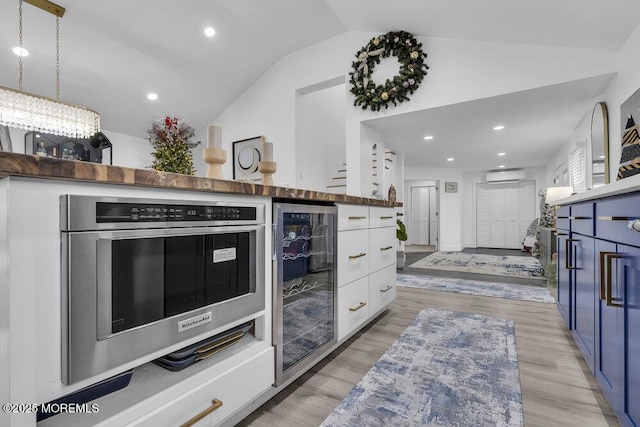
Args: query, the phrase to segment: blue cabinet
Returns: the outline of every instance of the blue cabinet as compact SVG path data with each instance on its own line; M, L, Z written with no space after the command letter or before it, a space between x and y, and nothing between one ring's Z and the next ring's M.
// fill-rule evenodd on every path
M622 426L640 427L640 234L635 226L640 220L640 193L606 198L593 202L562 206L565 218L557 222L568 230L558 230L558 309L570 329L577 345L615 412Z
M594 248L594 238L577 234L573 234L570 240L572 251L572 264L570 268L573 273L573 287L575 298L573 302L573 333L574 339L581 351L588 366L593 374L595 359L595 287Z
M617 244L601 240L595 240L595 251L598 256L598 262L596 262L596 276L598 280L598 294L596 315L597 329L595 374L598 383L616 413L620 413L620 409L623 405L624 385L624 312L618 307L612 304L608 305L606 300L607 284L611 282L611 286L617 296L620 290L617 272L617 258L613 258L612 255L617 255Z
M614 304L620 305L619 309L622 313L624 328L624 392L623 403L624 415L618 415L623 425L640 426L640 248L629 246L618 245L618 254L620 258L616 260L618 264L617 273L617 281L620 285L614 288L613 296Z
M572 298L572 272L570 264L572 248L570 244L569 232L557 230L557 246L558 250L557 257L558 274L557 281L557 293L558 309L569 330L573 328L571 304Z

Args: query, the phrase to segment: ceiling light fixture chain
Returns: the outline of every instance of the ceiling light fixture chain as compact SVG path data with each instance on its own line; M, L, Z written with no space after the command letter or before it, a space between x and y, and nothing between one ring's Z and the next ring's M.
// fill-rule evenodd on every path
M59 18L60 17L56 16L56 98L59 102L60 98L60 49L59 38L60 33L59 28Z
M19 47L20 51L19 58L19 90L23 90L23 63L22 59L23 49L23 15L22 11L23 1L19 0Z
M94 111L84 107L67 103L60 101L60 26L59 19L65 14L65 9L48 0L19 0L19 40L20 46L15 54L19 56L27 54L23 48L23 3L28 3L56 16L56 99L46 97L29 93L23 91L23 62L21 57L19 61L19 90L12 89L0 86L0 126L4 126L56 135L60 135L75 138L89 138L100 131L100 116Z

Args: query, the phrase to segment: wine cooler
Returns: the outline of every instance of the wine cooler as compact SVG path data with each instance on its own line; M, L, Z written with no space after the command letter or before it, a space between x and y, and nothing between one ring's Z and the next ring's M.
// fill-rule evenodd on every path
M326 206L274 203L275 236L274 243L273 336L276 353L276 386L308 368L318 356L336 343L336 248L337 208L333 206Z

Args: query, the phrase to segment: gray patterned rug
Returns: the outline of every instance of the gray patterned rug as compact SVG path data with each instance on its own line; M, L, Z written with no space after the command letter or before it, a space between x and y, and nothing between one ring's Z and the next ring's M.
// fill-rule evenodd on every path
M538 260L534 257L514 256L505 256L481 254L476 254L460 252L434 252L428 256L417 261L408 267L415 268L456 271L485 274L520 277L539 277L543 276L543 270Z
M428 276L422 276L403 274L397 274L397 284L401 286L431 290L486 296L518 300L546 303L555 303L556 301L547 288L541 287L479 281L469 280L454 278L447 278Z
M324 427L367 426L522 426L523 422L518 365L513 321L474 314L424 309L375 365L323 422Z

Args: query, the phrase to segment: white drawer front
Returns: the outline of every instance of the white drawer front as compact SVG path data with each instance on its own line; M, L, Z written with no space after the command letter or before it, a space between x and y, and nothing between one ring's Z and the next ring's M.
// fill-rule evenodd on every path
M369 264L371 272L377 271L383 268L397 263L397 257L396 252L397 248L396 229L390 227L370 229L370 236L369 247L370 259Z
M370 228L389 227L396 227L396 221L395 212L394 208L370 206L369 211L369 223Z
M396 298L396 267L394 265L385 268L374 273L369 276L370 306L370 314L373 315Z
M338 278L338 286L342 286L369 274L369 264L370 260L369 247L369 230L355 230L338 232L338 266L337 270Z
M363 205L340 204L338 207L338 231L347 230L364 229L369 228L369 206Z
M359 326L363 324L369 317L369 278L365 277L338 289L338 342Z
M212 406L213 399L217 399L223 403L220 407L194 425L197 427L217 425L241 407L268 389L274 383L274 357L273 348L269 348L251 358L244 361L229 371L205 383L199 387L162 407L133 423L136 426L176 426L181 425Z

